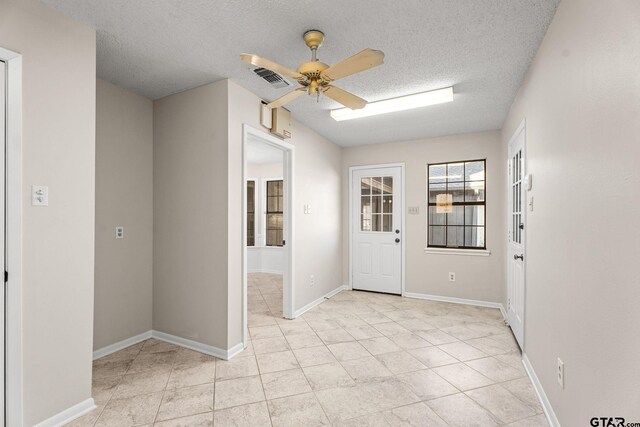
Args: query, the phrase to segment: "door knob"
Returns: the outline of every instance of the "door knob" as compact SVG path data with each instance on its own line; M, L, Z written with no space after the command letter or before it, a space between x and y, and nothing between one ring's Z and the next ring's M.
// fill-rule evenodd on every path
M524 260L523 254L519 255L514 255L514 260L519 260L517 259Z
M396 234L399 234L400 232L399 228L398 230L397 228L395 231Z
M398 239L397 237L395 240L396 243L399 243L400 241L399 237Z

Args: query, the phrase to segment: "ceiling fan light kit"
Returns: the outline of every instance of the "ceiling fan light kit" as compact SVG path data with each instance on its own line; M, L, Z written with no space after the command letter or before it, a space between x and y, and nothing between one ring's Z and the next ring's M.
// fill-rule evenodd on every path
M318 30L309 30L302 35L306 44L311 50L312 56L310 61L302 63L295 71L253 54L242 54L240 59L255 66L264 68L296 80L301 87L267 104L267 108L277 108L295 99L304 93L317 97L323 94L351 110L362 109L367 105L367 101L337 87L332 84L335 80L355 74L383 64L384 53L378 50L366 49L353 56L331 66L317 60L317 49L321 46L325 39L324 33Z
M384 100L368 103L364 108L357 110L353 110L346 108L331 110L330 114L333 119L337 121L342 121L407 110L433 105L440 104L453 101L453 87L447 87L445 88Z

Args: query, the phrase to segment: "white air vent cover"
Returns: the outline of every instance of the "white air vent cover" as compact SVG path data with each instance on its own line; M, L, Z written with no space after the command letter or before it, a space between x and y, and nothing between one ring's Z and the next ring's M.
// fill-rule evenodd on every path
M286 81L283 77L276 73L270 70L263 68L257 68L252 70L260 77L266 81L275 88L284 88L290 86L289 82Z

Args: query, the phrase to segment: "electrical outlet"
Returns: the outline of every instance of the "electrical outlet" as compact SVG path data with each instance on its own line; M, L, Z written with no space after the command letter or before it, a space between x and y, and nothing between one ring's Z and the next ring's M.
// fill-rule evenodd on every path
M116 226L115 231L115 238L118 239L123 239L124 237L124 227L122 226Z
M456 280L455 273L453 272L449 272L449 281L451 282L455 282Z
M310 275L310 287L314 287L315 283L315 279L314 275Z
M564 362L559 358L557 358L557 381L561 388L564 389Z

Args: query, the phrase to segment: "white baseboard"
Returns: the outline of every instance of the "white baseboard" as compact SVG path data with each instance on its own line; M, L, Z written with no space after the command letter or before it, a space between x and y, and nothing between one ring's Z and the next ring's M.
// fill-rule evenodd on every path
M551 427L561 427L549 400L548 399L540 381L535 373L534 369L527 356L523 352L522 357L522 362L527 373L532 383L538 398L543 408L546 417Z
M283 271L279 270L261 269L250 269L246 271L248 272L246 273L261 273L276 274L283 275Z
M62 426L90 412L96 408L93 398L89 398L43 421L35 425L35 427L55 427Z
M221 359L228 360L239 353L244 349L243 343L240 343L227 350L216 347L206 344L154 330L151 333L152 338L160 340L183 347L188 348L203 353L214 356Z
M317 299L306 305L300 309L294 312L294 318L296 318L313 308L340 292L347 289L347 286L342 285L329 292L323 296Z
M433 295L409 292L405 292L403 295L404 297L411 298L435 301L446 302L458 304L470 305L483 307L494 308L499 309L503 317L506 319L506 311L501 303L478 300L467 299L451 297Z
M100 358L128 347L151 338L153 332L149 331L140 334L101 348L93 352L93 360Z

